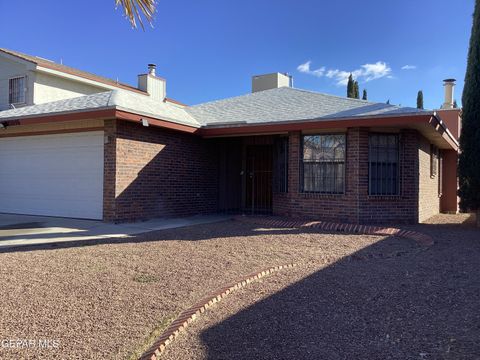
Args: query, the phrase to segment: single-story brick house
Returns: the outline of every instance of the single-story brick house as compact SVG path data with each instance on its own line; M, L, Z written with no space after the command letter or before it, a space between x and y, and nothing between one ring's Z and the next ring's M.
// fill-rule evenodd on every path
M149 73L139 75L139 87L135 88L42 59L7 50L0 50L0 110L2 105L2 91L8 93L10 108L0 111L0 212L87 218L118 222L168 216L181 216L222 212L269 213L355 223L413 223L420 222L440 212L458 211L457 190L457 158L460 127L460 110L451 108L453 81L447 81L444 109L431 111L340 97L292 88L289 76L277 73L253 77L252 94L190 106L166 98L166 81L156 76L154 66L149 66Z

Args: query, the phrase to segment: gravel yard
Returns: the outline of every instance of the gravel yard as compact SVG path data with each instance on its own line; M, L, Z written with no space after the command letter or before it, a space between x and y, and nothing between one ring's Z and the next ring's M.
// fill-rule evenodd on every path
M311 262L313 267L310 272L318 271L323 265L318 261L324 257L336 261L383 241L383 237L321 233L306 229L262 229L254 225L231 221L158 232L127 240L121 240L87 246L72 243L63 248L25 249L0 254L0 274L2 281L0 296L0 359L97 359L106 357L118 359L136 358L131 354L140 353L152 331L162 329L180 312L213 290L246 274L271 266L295 262ZM409 240L396 239L386 243L376 255L390 257L401 252L418 252L418 246ZM6 340L27 340L19 350ZM259 289L259 295L274 290L269 285L263 290L256 285L248 289ZM48 348L40 348L39 340L50 340ZM282 276L295 276L286 273L274 281L288 281ZM235 301L236 294L232 294L228 301ZM34 345L27 345L29 340L35 341ZM263 283L270 284L269 278ZM307 274L299 273L299 278ZM282 304L285 311L289 308Z
M471 227L464 215L454 216L442 215L431 219L429 224L416 225L410 228L433 235L436 245L424 250L412 247L410 243L394 238L388 238L359 250L354 256L344 258L327 267L319 268L313 264L273 275L240 290L209 310L172 343L161 357L166 360L187 359L444 359L480 359L480 278L478 270L480 255L480 230ZM338 239L340 246L354 240L351 236Z

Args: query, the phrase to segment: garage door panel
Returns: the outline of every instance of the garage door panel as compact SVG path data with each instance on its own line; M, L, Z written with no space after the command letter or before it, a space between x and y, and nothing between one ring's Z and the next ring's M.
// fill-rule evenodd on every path
M39 149L32 149L38 153L24 153L20 154L16 152L9 152L0 156L0 160L5 169L14 170L17 172L29 172L32 170L45 170L63 173L70 171L75 171L80 168L86 172L96 171L100 168L103 168L103 161L96 156L98 153L103 152L103 147L92 148L74 151L70 150L57 153L54 150L46 152ZM58 169L58 162L62 162L62 169ZM72 162L65 162L65 159L72 159ZM12 158L16 159L16 162L10 162ZM44 158L48 156L48 159Z
M0 212L73 217L99 219L103 218L103 132L90 132L84 133L24 137L0 139Z

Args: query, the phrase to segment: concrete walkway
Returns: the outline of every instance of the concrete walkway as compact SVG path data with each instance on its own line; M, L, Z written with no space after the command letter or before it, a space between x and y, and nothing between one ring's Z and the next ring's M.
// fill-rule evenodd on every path
M141 222L118 224L107 223L99 221L50 217L19 215L9 214L0 214L0 250L20 246L42 245L56 243L114 238L127 238L136 235L152 231L184 227L188 226L218 222L230 219L230 216L220 215L196 216L183 218L153 219Z

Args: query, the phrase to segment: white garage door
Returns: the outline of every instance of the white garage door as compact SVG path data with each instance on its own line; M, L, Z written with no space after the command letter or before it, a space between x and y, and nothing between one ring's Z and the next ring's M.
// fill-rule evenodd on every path
M104 139L103 132L87 132L82 133L0 138L0 212L22 214L56 216L95 219L102 219L103 207L103 176L104 160L103 153Z

